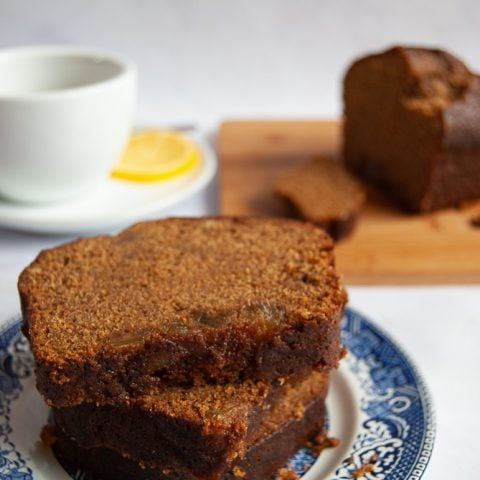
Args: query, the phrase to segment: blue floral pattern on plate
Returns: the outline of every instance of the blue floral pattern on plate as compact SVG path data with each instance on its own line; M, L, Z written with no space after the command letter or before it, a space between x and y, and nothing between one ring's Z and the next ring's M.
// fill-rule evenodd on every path
M435 425L432 401L423 380L416 368L401 349L380 329L352 309L347 309L342 326L342 340L348 352L345 362L358 381L362 393L360 407L366 417L358 431L350 452L329 480L351 480L355 473L370 465L361 478L368 480L416 480L421 478L427 466L432 452L435 435ZM298 473L305 473L304 465L310 465L316 460L308 449L301 449L290 462Z
M33 374L33 359L27 341L19 332L20 322L15 322L6 326L0 336L0 480L33 480L33 473L26 460L17 449L15 445L10 439L12 428L10 422L12 404L22 392L22 385L21 380Z
M421 478L427 466L432 451L435 433L434 416L431 400L424 383L416 368L402 350L380 329L354 310L347 308L342 327L342 340L349 354L343 363L356 381L360 402L358 406L362 420L347 454L327 480L345 480L353 478L362 470L364 480L416 480ZM35 470L28 457L12 440L11 412L23 390L23 381L33 375L33 360L26 340L20 332L19 320L4 327L0 334L0 480L34 480ZM307 472L317 459L310 449L299 450L289 461L289 466L301 475ZM70 477L76 480L93 480L83 472L70 469L64 466Z

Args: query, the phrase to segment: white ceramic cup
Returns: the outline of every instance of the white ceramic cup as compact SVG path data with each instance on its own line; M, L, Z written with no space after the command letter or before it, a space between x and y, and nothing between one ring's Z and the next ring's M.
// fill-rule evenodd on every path
M114 56L74 47L24 47L0 50L0 195L12 200L31 203L52 202L70 198L85 192L106 176L126 145L131 129L136 93L136 70L130 62Z

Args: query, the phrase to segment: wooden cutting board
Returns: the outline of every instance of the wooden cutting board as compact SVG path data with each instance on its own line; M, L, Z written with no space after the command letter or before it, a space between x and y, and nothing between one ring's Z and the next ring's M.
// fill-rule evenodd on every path
M337 249L337 268L348 284L457 284L480 283L480 226L474 227L475 219L480 220L480 202L462 210L452 209L425 215L412 215L404 213L378 192L372 190L369 194L369 199L359 219L357 228L351 237L339 243ZM218 136L218 151L220 163L220 209L222 214L253 215L286 215L290 213L283 202L272 195L275 176L282 170L313 155L322 154L340 156L340 123L333 121L229 121L222 124Z

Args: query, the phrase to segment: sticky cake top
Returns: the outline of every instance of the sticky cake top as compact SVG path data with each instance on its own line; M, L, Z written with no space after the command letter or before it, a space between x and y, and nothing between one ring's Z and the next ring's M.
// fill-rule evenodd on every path
M334 269L333 244L323 231L308 224L280 219L216 218L182 219L178 218L136 224L117 235L86 238L42 252L33 263L21 273L19 285L27 332L36 358L55 363L91 357L101 352L141 345L158 337L175 339L180 338L201 341L202 335L227 328L246 335L250 338L281 329L290 322L312 318L329 319L346 301Z

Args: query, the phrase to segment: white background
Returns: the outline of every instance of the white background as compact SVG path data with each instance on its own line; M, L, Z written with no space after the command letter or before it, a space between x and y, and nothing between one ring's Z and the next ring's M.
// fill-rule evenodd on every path
M131 57L140 69L140 98L138 116L142 121L171 122L206 122L212 124L225 117L252 116L331 116L340 113L340 82L346 67L355 56L400 42L427 44L450 48L480 71L480 47L478 31L480 23L480 2L475 0L171 0L0 0L0 46L37 43L81 44L114 51Z
M92 1L46 0L40 1L0 0L0 47L28 44L79 44L112 51L131 57L140 69L140 85L137 121L143 123L195 123L204 127L213 127L223 118L254 117L337 117L341 111L340 82L346 67L355 56L396 43L425 44L447 48L466 60L472 68L480 70L480 2L476 0L399 1L377 0L268 0L259 1L231 0L174 0L168 1L140 0L101 0ZM424 478L428 480L479 479L478 457L480 424L478 409L480 402L480 314L480 287L446 287L378 288L350 288L351 303L387 329L406 349L417 362L433 393L438 416L438 435L433 459ZM41 248L65 240L57 237L39 237L0 230L0 321L19 311L15 283L19 271ZM167 213L200 214L216 211L211 195L203 194Z

